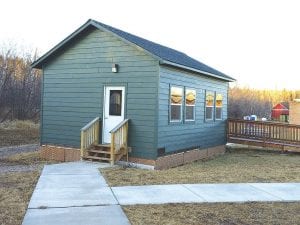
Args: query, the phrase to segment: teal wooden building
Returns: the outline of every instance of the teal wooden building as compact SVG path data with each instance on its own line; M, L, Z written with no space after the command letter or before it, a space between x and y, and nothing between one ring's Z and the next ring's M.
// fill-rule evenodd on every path
M185 54L93 20L89 20L48 52L33 63L31 67L42 70L41 138L41 144L44 156L67 161L77 160L81 158L106 160L112 163L129 154L129 160L136 162L153 165L159 168L164 168L166 163L170 166L182 164L188 157L197 159L203 155L209 156L209 150L215 151L216 147L224 145L226 141L227 97L229 82L234 79L192 58ZM177 163L179 157L183 157Z

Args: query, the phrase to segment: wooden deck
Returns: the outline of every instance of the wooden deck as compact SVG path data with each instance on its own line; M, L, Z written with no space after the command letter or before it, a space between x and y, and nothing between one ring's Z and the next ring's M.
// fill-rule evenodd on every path
M227 124L227 142L259 146L264 147L271 147L280 148L282 151L286 148L300 148L300 125L296 125L284 123L269 122L255 121L249 121L232 119L228 119Z

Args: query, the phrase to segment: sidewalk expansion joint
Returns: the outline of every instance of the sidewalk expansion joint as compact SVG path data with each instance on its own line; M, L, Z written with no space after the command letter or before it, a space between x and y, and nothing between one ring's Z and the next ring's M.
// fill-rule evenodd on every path
M118 204L116 205L120 205L120 203L113 190L111 186L107 186L109 187L111 192Z
M52 207L44 206L43 206L35 208L27 208L30 209L37 209L41 210L48 209L63 208L85 208L90 207L105 206L118 205L120 204L97 204L95 205L90 205L74 206L59 206L55 207L51 206Z
M198 197L202 200L206 202L208 202L204 197L191 190L186 186L184 185L186 184L181 184L181 186L182 186L192 193Z
M261 192L263 192L278 199L280 201L284 201L284 199L279 197L264 190L260 188L256 187L249 183L249 187L250 186L255 189Z

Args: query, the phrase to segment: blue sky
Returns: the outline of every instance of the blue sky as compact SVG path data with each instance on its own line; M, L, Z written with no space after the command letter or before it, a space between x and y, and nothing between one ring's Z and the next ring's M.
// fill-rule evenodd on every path
M147 1L137 0L92 0L78 1L56 0L47 1L27 0L10 0L1 2L0 27L0 43L5 44L12 42L27 48L38 49L41 55L68 35L85 22L91 18L184 52L193 57L237 79L238 84L256 88L286 89L300 89L300 7L300 2L295 0L278 1L260 0L243 1L239 0L187 0L183 1L173 0L160 1L156 0Z

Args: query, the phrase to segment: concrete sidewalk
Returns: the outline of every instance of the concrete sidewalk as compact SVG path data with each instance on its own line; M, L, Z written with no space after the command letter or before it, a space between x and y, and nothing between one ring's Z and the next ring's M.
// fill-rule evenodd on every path
M97 224L117 225L130 224L127 218L113 194L110 187L108 187L104 179L97 169L109 166L108 164L95 163L89 162L72 162L70 163L65 163L45 166L31 198L27 211L22 224L25 225L46 225L51 224L60 225L99 225Z
M300 201L300 183L253 183L209 184L186 184L131 186L115 187L109 188L98 169L109 166L108 164L87 162L72 162L45 166L31 198L26 214L23 221L23 225L33 225L37 224L42 225L54 224L75 225L83 225L87 224L91 225L102 224L108 225L113 224L130 224L120 205L151 204L182 203L205 203L228 202L269 202Z
M239 202L237 203L246 202L281 202L300 201L300 183L232 183L228 184L185 184L163 185L130 186L118 187L111 187L120 205L151 204L182 203L196 203Z

